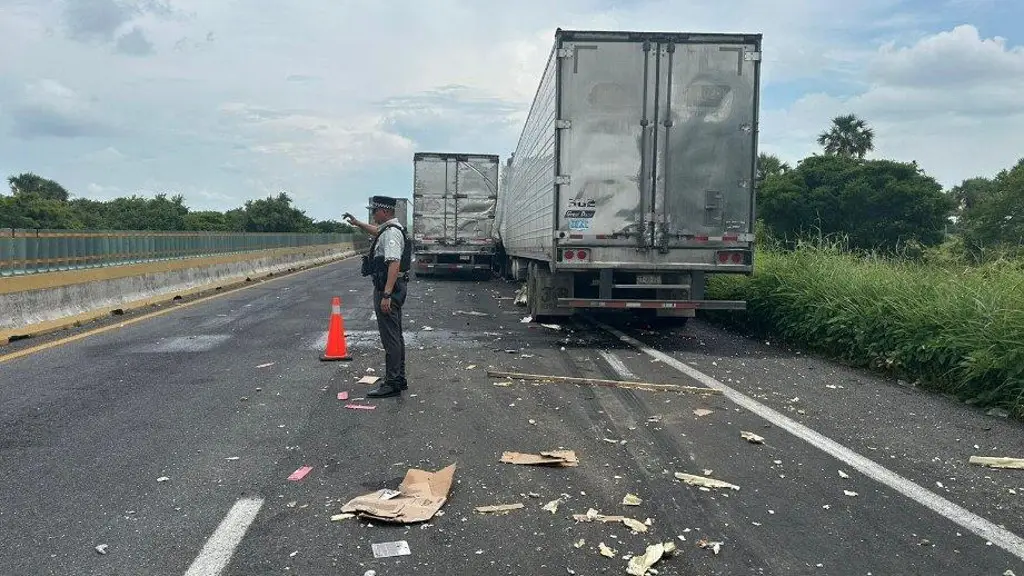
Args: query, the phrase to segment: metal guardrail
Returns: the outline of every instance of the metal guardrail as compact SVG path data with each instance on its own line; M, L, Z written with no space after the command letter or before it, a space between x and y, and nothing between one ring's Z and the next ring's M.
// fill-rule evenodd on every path
M71 270L117 266L164 260L191 258L265 250L352 242L359 246L365 244L366 236L362 234L323 233L319 234L128 231L35 230L0 228L0 277Z

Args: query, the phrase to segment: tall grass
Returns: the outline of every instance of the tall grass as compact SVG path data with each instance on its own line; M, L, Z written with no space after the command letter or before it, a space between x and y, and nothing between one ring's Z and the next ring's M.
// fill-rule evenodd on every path
M717 277L709 281L708 296L717 299L746 299L748 311L710 314L713 319L737 325L757 333L771 334L855 366L871 367L984 406L1002 407L1018 417L1024 417L1024 262L1002 261L975 267L951 264L919 263L883 257L852 255L835 244L820 242L785 251L768 245L757 252L753 277Z

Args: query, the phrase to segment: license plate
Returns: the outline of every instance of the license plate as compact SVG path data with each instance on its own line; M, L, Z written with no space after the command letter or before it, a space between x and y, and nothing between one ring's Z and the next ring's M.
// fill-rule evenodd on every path
M661 284L661 275L646 275L642 274L637 276L637 285L652 285Z
M471 255L467 255L469 254L465 255L460 255L459 258L460 261L465 261L467 262L471 260Z

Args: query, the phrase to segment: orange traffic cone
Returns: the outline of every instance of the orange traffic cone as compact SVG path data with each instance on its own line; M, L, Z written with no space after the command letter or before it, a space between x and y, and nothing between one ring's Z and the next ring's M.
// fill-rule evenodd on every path
M339 297L334 297L332 301L332 308L327 341L325 353L320 358L321 361L350 361L353 359L347 355L347 346L344 327L344 323L341 314L341 303Z

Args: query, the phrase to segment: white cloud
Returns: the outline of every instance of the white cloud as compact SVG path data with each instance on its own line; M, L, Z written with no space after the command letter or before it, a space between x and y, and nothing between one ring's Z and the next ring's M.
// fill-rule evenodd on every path
M958 184L963 179L979 175L991 175L1014 164L1024 153L1020 134L1024 133L1024 62L1024 49L1009 47L1003 39L983 39L974 26L964 25L920 39L909 47L882 46L866 65L863 77L870 87L864 92L848 98L838 98L821 93L804 96L788 109L770 111L763 116L762 147L794 161L818 150L815 138L836 114L853 113L866 120L876 130L876 150L872 156L916 161L930 174L947 186Z
M38 171L83 194L138 190L181 191L191 205L223 209L285 189L316 218L363 205L368 194L384 189L407 194L412 152L425 148L475 149L506 155L513 150L551 46L555 27L754 32L764 33L764 93L762 147L794 160L816 150L815 137L834 115L850 111L862 116L877 128L878 155L917 160L946 183L1008 166L1018 153L1021 54L1008 40L979 38L976 29L939 25L944 20L966 21L988 9L984 4L918 9L904 0L866 0L849 4L833 0L737 0L724 9L721 0L635 0L616 6L605 0L527 1L497 4L469 0L403 1L339 0L215 2L193 0L1 0L0 54L20 54L23 58L0 58L0 132L0 168ZM809 90L788 95L796 84Z

